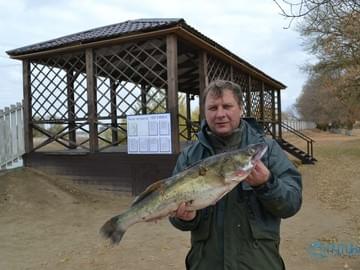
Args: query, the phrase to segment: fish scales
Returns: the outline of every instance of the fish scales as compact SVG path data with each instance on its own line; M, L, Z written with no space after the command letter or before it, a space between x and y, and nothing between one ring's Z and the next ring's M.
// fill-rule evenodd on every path
M212 156L201 161L189 168L177 174L154 183L136 198L131 206L121 214L113 217L104 224L100 230L103 236L110 239L112 243L119 243L127 229L135 223L154 220L167 216L177 210L180 204L185 202L187 210L198 210L214 204L230 191L250 174L255 162L263 156L267 149L266 144L254 144L242 149L237 150Z

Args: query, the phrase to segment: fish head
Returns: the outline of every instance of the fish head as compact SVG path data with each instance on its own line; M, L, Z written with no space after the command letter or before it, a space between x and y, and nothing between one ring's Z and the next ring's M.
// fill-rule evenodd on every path
M263 143L253 144L249 145L245 148L237 150L230 152L228 160L224 162L223 167L223 173L226 182L232 181L239 182L243 180L248 176L255 165L256 161L260 160L263 156L267 150L267 145Z

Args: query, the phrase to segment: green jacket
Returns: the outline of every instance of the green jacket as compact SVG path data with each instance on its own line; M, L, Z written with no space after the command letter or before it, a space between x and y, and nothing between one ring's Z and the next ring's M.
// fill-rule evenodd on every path
M261 132L252 126L246 121L242 120L242 126L240 148L250 144L262 142L268 144L268 150L262 160L271 172L271 177L265 186L255 189L243 182L223 198L214 206L210 206L197 212L195 219L191 221L185 221L175 218L170 218L170 222L177 228L184 231L191 231L191 248L186 258L186 264L187 270L275 270L286 269L279 254L280 230L280 219L292 216L300 209L302 200L302 191L301 176L280 147L274 140L268 138ZM198 141L184 150L179 156L173 174L177 173L198 161L215 154L214 150L207 139L204 125L198 135Z

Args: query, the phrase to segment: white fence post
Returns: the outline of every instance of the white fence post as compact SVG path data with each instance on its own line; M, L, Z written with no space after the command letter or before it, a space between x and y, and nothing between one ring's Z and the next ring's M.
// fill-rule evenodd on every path
M11 105L10 108L6 106L5 110L0 110L0 169L5 169L8 167L12 166L13 162L18 161L25 152L24 149L24 138L23 129L24 125L23 123L22 112L23 108L21 103L17 103L16 105Z
M1 108L0 113L0 170L2 169L3 165L5 162L5 126L5 115L3 110Z

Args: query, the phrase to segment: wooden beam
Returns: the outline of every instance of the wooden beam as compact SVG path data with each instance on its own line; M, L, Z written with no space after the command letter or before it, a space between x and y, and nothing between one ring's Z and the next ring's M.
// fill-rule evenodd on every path
M263 80L261 85L260 92L260 120L262 121L262 125L266 124L265 123L265 119L264 102L264 90L265 87L264 84Z
M199 54L199 101L199 105L200 115L199 113L200 118L199 121L206 118L205 117L204 110L202 102L203 98L203 93L209 82L208 81L208 77L207 68L208 70L207 63L207 54L205 51L201 51Z
M166 39L167 66L167 83L168 81L167 102L168 106L167 108L171 115L172 144L172 150L174 154L175 154L180 152L179 133L178 107L178 83L177 48L177 39L175 35L168 35Z
M25 153L29 153L32 152L33 148L33 140L32 117L32 106L31 83L31 78L30 61L28 60L23 60L23 99L24 97L23 104L24 108L23 112L24 126L24 137Z
M282 132L281 123L282 121L281 110L282 112L281 107L281 93L280 89L275 90L277 91L277 99L278 109L277 107L278 111L278 134L279 138L282 138Z
M66 73L67 79L67 96L68 114L68 118L69 122L68 126L69 130L69 148L71 149L75 149L76 147L76 132L75 117L76 119L75 112L75 107L74 86L74 76L73 71L67 70L67 75Z
M147 88L145 84L141 84L141 108L142 114L147 114Z
M111 126L112 128L111 132L112 136L112 145L116 145L118 141L117 121L117 97L116 92L117 86L118 86L114 80L110 78L110 87L111 111Z
M191 127L192 129L191 120L191 106L190 95L187 91L186 96L186 120L187 136L187 140L190 141L191 141Z
M248 78L248 88L246 90L247 93L246 98L246 108L247 110L246 115L247 117L251 117L251 105L252 107L251 100L251 89L252 87L251 76L249 73Z
M97 104L96 90L97 92L96 85L96 80L94 72L94 57L92 49L86 49L86 63L87 85L87 89L88 101L87 99L88 107L88 114L89 132L89 136L90 152L95 153L93 152L98 152L99 148L98 147L98 141L97 118Z

